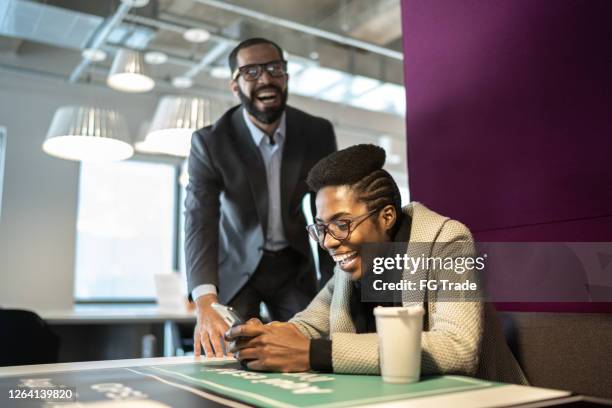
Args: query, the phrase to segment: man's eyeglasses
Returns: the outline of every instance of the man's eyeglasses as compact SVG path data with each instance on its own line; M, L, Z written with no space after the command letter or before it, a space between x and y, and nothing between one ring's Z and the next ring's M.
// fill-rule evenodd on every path
M236 68L232 75L232 80L236 80L240 75L247 81L255 81L260 77L265 69L271 77L280 77L286 74L287 70L287 61L283 60L277 60L260 64L251 64Z
M322 246L324 242L326 234L329 233L334 238L339 241L343 241L349 238L351 233L364 221L371 216L377 213L381 209L379 208L353 218L344 218L335 220L328 223L317 223L308 225L306 228L311 238L316 241Z

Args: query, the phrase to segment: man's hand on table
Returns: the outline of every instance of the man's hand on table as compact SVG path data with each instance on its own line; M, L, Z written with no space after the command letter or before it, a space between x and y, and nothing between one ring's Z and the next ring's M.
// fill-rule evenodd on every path
M223 357L223 343L225 343L225 350L229 350L229 344L224 341L224 335L228 329L228 325L211 306L212 303L217 302L217 296L213 294L209 294L198 297L195 302L196 306L197 322L194 331L194 355L199 358L203 346L206 357Z
M309 371L310 367L309 353L310 349L310 340L300 332L294 324L288 323L273 322L265 326L257 319L251 319L245 324L231 328L225 339L231 340L230 349L241 362L245 362L249 369L264 371L297 372Z

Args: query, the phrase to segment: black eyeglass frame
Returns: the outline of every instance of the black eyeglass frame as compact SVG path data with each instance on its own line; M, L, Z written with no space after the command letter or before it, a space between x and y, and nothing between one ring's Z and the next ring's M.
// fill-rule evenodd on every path
M264 63L258 64L249 64L236 68L232 74L232 80L236 81L238 77L242 75L246 81L255 81L260 78L265 69L271 77L280 77L287 74L287 61L283 59L280 60L275 60ZM257 75L252 79L248 79L244 74L246 70L253 67L257 67L258 71ZM282 72L280 75L274 75L272 71L275 64L277 64L281 62Z
M322 248L325 241L326 236L328 233L335 239L341 242L349 239L353 231L364 221L373 215L379 212L382 208L377 208L359 216L348 218L346 217L335 220L328 223L314 223L306 226L306 229L311 239L317 242ZM342 237L337 236L334 232L329 229L329 224L336 224L341 221L348 222L346 236ZM317 233L319 227L323 227L322 233L322 237L321 239ZM357 221L360 217L361 219Z

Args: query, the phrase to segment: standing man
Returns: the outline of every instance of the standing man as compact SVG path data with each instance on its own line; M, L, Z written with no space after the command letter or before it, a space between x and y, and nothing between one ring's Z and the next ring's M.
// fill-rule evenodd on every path
M336 150L335 134L330 122L287 106L288 84L287 64L281 48L271 41L261 38L253 38L241 42L230 52L229 63L232 74L230 85L233 94L240 98L242 104L227 111L217 122L194 133L188 163L189 179L186 201L185 251L189 290L197 308L197 322L194 332L194 353L199 356L203 347L207 356L223 356L223 336L228 327L210 305L214 302L230 305L245 318L259 316L260 301L265 303L273 320L285 321L306 307L317 291L316 273L305 229L306 222L302 209L302 199L309 192L305 181L310 168L322 158ZM319 251L321 279L323 285L333 274L333 263L329 255Z

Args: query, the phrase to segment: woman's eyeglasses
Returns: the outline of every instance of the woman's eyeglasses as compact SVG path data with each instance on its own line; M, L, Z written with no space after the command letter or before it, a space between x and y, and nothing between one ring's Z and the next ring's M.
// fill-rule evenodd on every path
M308 225L306 228L311 238L323 246L326 234L329 233L334 238L339 241L343 241L349 238L351 233L365 220L379 211L381 209L376 209L356 217L339 219L326 223L316 223Z

